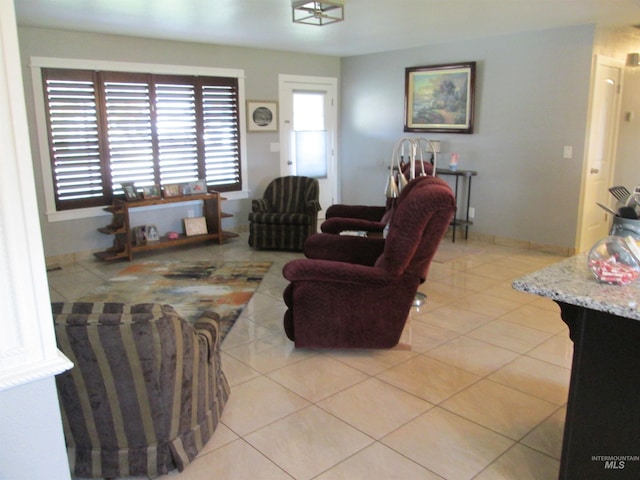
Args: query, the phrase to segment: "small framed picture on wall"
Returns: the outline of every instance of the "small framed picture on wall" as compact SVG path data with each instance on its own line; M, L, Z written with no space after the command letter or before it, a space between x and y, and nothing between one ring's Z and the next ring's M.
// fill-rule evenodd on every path
M278 102L270 101L247 100L247 113L246 111L247 121L247 130L250 132L278 132Z

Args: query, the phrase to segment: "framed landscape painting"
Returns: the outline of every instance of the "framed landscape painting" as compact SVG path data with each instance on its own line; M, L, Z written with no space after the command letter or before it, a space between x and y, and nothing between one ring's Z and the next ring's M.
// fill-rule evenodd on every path
M405 68L405 119L404 132L412 132L469 133L473 133L474 104L475 88L475 72L476 62Z

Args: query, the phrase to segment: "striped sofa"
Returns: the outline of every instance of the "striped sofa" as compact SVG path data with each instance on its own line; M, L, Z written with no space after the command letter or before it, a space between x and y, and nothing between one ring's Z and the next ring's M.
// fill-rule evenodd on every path
M317 232L317 224L318 212L321 208L319 202L319 183L317 179L303 176L287 176L274 179L268 185L262 198L252 200L252 210L249 214L249 246L260 249L272 249L302 251L303 245L308 236Z
M53 303L52 307L58 348L74 363L74 368L56 377L66 442L72 474L78 477L121 477L144 475L153 478L176 468L180 471L193 460L214 432L230 392L220 361L218 323L219 319L215 313L207 313L192 325L180 317L171 306L155 304L89 303Z

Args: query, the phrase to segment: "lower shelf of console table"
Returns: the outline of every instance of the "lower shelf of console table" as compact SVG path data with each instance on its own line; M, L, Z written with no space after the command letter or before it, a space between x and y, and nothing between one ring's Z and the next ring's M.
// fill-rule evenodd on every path
M457 217L451 220L452 232L452 242L455 243L456 237L456 227L464 227L465 239L467 239L469 226L473 225L473 222L470 218L470 201L472 177L477 176L477 171L471 170L455 170L440 168L436 168L436 174L440 176L455 176L455 184L454 191L456 206L457 208L459 195L458 188L459 178L466 179L467 184L466 201L465 209L457 210L463 214L463 218Z
M133 201L115 200L113 205L104 209L112 213L113 217L110 225L97 229L102 233L114 236L113 247L93 254L98 258L107 261L123 259L132 260L134 253L198 243L209 241L216 241L221 245L225 240L238 236L234 233L222 230L222 219L233 215L222 212L221 203L224 199L217 191L204 194L191 195L183 197L173 197ZM159 205L164 205L202 200L203 206L203 216L205 217L208 233L204 234L187 236L182 234L175 239L170 239L165 236L155 241L147 241L147 243L136 245L132 237L132 229L130 223L130 211L137 208Z

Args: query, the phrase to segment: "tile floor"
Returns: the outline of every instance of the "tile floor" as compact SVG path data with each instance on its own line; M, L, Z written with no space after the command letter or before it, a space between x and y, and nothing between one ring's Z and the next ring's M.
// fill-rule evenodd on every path
M250 250L244 235L223 245L203 246L154 252L137 257L135 262L151 258L189 259L270 260L273 266L222 346L223 367L231 386L231 396L215 434L200 455L180 475L176 470L160 479L181 480L313 479L317 480L508 479L557 479L573 346L555 303L511 289L512 279L562 259L556 256L517 248L491 245L479 242L444 240L422 291L428 294L427 304L411 312L411 350L359 351L295 349L281 328L284 306L280 297L287 281L280 275L283 264L301 254ZM104 263L88 260L49 273L52 301L77 298L125 267L125 263Z

